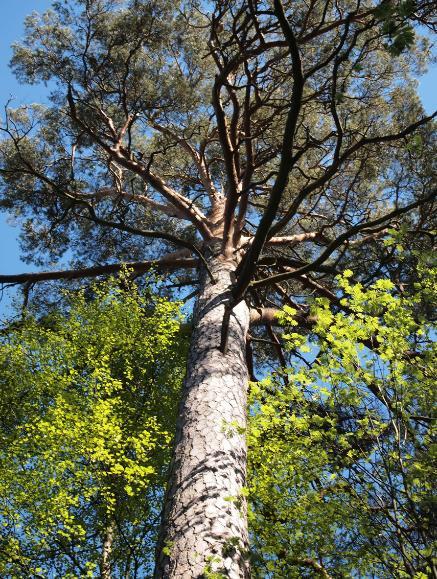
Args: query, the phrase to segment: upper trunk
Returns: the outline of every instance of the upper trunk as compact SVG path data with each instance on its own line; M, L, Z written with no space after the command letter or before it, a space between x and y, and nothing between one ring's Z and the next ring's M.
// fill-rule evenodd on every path
M204 273L194 317L194 325L187 370L177 426L174 452L168 489L163 511L163 524L154 578L199 578L210 569L222 573L223 577L240 578L249 577L247 557L248 543L246 504L242 491L246 476L246 444L245 439L246 415L247 367L245 359L245 343L249 320L248 307L242 301L233 311L229 326L229 345L225 356L219 349L225 302L230 296L231 277L236 266L234 262L219 257L211 260L209 265L217 281L214 285Z

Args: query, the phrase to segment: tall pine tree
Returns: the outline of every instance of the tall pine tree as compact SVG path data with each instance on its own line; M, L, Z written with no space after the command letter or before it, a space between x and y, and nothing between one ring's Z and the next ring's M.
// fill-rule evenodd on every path
M191 344L157 556L155 577L199 577L216 557L229 578L249 577L247 520L244 492L246 481L246 389L252 369L252 337L263 330L283 358L274 327L276 309L287 303L296 309L295 321L304 329L312 326L307 296L321 295L341 309L332 281L338 271L350 266L365 285L384 274L401 287L410 281L407 265L393 264L393 247L383 243L389 230L400 232L411 246L426 247L432 238L431 210L435 195L431 174L433 115L425 116L415 90L414 74L425 67L427 42L415 38L414 26L431 26L431 2L362 1L178 2L131 0L70 0L53 3L53 11L27 18L25 42L16 45L12 65L20 81L49 83L50 105L8 108L2 129L6 138L1 141L2 206L22 219L24 250L41 267L70 250L73 269L0 277L0 282L32 284L57 279L79 279L115 272L127 261L137 275L152 267L171 273L170 282L197 292Z

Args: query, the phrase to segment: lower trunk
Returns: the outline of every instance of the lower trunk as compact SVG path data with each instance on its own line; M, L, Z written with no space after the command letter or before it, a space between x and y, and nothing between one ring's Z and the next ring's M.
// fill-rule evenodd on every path
M107 526L105 531L102 549L101 566L100 564L101 578L104 579L111 579L111 563L110 561L114 537L115 525L113 521L110 521Z
M224 303L229 297L229 289L235 264L216 259L209 265L218 282L214 284L205 278L196 308L187 372L178 420L174 452L168 489L163 512L163 522L154 578L199 578L210 571L235 579L249 577L247 557L248 541L246 510L246 503L241 491L245 485L246 467L246 445L245 441L247 373L245 357L245 342L249 321L248 307L242 302L234 309L230 321L227 353L223 355L219 350L221 329L224 311Z

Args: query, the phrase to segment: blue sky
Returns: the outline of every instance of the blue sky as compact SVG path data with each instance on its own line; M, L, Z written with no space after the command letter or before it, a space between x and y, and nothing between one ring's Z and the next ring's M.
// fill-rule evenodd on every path
M25 16L33 11L42 12L51 5L51 0L16 0L15 2L3 0L1 4L0 39L0 111L11 96L17 104L21 103L40 102L45 98L46 90L44 86L25 86L19 85L10 70L8 64L11 54L10 44L23 37L23 23ZM0 273L17 273L36 269L21 261L19 245L17 238L19 232L10 217L0 212ZM437 108L437 67L435 64L420 81L420 92L426 111L431 112Z
M12 96L17 103L40 102L46 93L45 86L23 86L17 82L8 65L12 52L10 47L13 42L23 37L23 27L24 18L33 11L41 12L47 9L51 4L51 0L22 0L14 1L3 0L1 8L0 35L0 111L3 112L3 106ZM36 269L23 263L20 258L19 244L17 238L19 231L8 216L0 212L0 245L1 249L0 268L1 273L15 273Z

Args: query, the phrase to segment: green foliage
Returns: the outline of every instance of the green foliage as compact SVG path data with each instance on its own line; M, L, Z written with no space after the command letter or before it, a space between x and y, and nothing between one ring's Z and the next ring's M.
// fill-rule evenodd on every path
M397 295L390 280L379 280L367 289L351 282L352 271L346 271L337 283L343 294L342 304L350 313L334 312L325 298L317 299L312 311L317 321L311 338L309 355L305 349L306 363L297 361L293 369L275 373L262 382L252 384L249 441L250 522L253 540L254 576L283 578L320 576L327 577L426 577L435 572L432 561L433 511L436 505L432 493L435 465L435 446L432 442L432 416L435 405L435 330L422 313L436 302L435 284L436 268L422 266L413 295ZM300 346L307 339L288 333L285 337L292 349ZM282 313L283 322L294 325L293 310Z
M415 33L410 21L417 9L417 3L413 0L403 0L405 1L385 2L380 3L375 10L375 16L381 20L381 31L384 37L388 37L389 41L386 46L387 50L392 56L396 57L406 50L410 49L415 44Z
M285 307L278 318L291 329L282 335L291 351L296 349L307 360L251 386L250 402L248 495L252 545L251 554L254 577L370 576L385 577L424 577L430 575L432 546L433 478L431 431L435 346L432 342L433 330L423 314L435 303L435 269L421 265L414 295L397 295L391 282L381 279L367 289L351 282L353 271L345 271L337 284L346 313L334 311L324 298L315 300L312 313L317 322L309 340L296 331L295 310ZM180 318L178 306L155 296L149 289L140 292L123 278L122 288L114 282L92 287L92 292L65 293L66 308L39 321L29 316L21 328L8 333L1 344L1 379L0 571L3 576L98 576L104 542L109 540L111 566L115 577L133 567L142 577L150 572L182 374L185 350L178 337ZM205 567L205 576L221 577L220 561L213 559Z
M245 235L253 233L260 222L286 146L295 158L276 215L279 220L300 199L282 233L320 232L316 244L302 243L264 250L264 256L305 264L314 260L320 248L363 220L422 198L432 190L432 126L414 134L405 128L423 118L415 80L429 58L427 43L417 44L412 27L429 3L392 0L373 3L283 1L286 18L295 34L306 80L294 136L284 134L287 114L296 94L292 65L271 3L237 3L156 0L64 0L44 14L28 17L24 40L15 46L11 65L20 82L50 82L49 104L8 109L1 127L5 138L0 141L0 207L12 212L22 226L22 247L28 261L50 265L69 250L77 265L159 258L170 248L163 241L129 234L132 228L175 234L187 241L200 241L191 209L205 213L215 239L220 238L221 209L240 203ZM97 574L104 545L109 545L113 574L146 573L152 552L184 356L177 343L177 307L147 294L127 293L110 284L89 300L82 294L68 296L68 315L56 313L40 324L31 319L2 342L0 364L1 406L0 575L73 577ZM385 281L368 290L349 284L347 274L341 282L350 315L335 313L323 299L315 305L314 346L294 327L284 337L291 352L298 348L309 360L315 347L320 350L316 361L252 387L250 489L255 574L290 578L331 573L409 573L409 564L428 573L429 472L422 450L428 446L430 383L429 329L416 314L416 299L425 299L424 280L415 297L395 296ZM331 271L359 265L363 280L391 276L401 287L411 284L409 260L397 257L429 242L431 223L420 210L397 221L390 240L378 242L378 230L366 242L342 246L315 276L332 289ZM302 279L288 280L286 294L292 297L311 291ZM197 280L182 273L170 283L184 288ZM232 200L230 174L236 172L242 179ZM411 347L420 351L419 358L403 357ZM284 310L283 320L291 327L292 310ZM236 254L252 246L248 237ZM238 431L242 426L232 423L224 427ZM276 264L261 274L277 272ZM210 574L219 572L210 560Z
M221 557L217 556L210 556L204 569L203 573L204 579L223 579L227 576L226 571L222 566L222 561Z
M133 569L144 573L153 558L154 540L174 427L176 406L183 373L184 347L178 339L180 320L179 305L154 296L150 290L139 292L134 285L123 289L114 281L93 287L92 300L83 292L65 294L66 313L53 313L41 322L29 316L21 328L9 333L0 346L0 576L72 577L97 575L101 562L102 544L109 539L113 572L121 574Z

